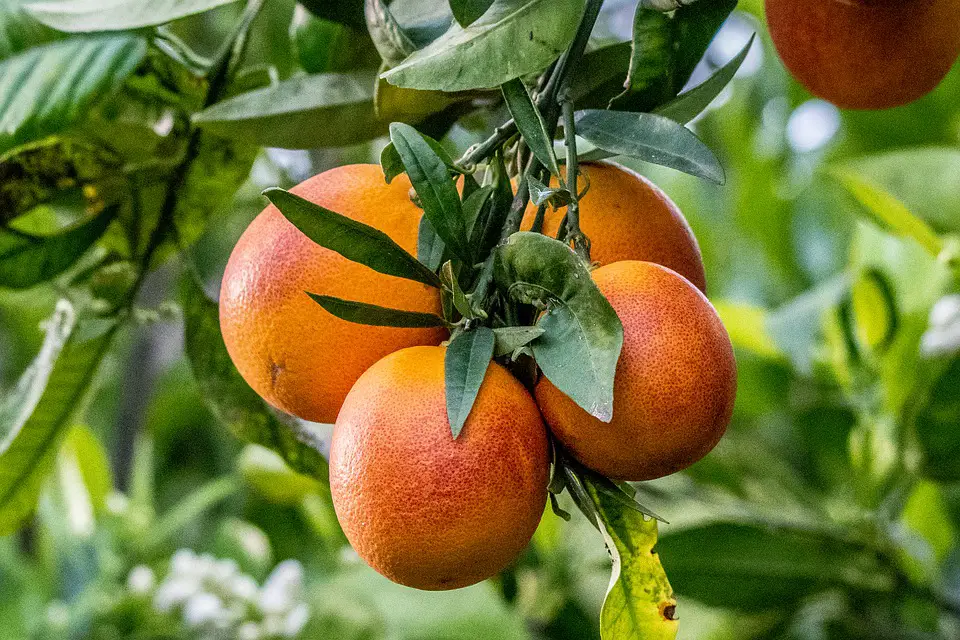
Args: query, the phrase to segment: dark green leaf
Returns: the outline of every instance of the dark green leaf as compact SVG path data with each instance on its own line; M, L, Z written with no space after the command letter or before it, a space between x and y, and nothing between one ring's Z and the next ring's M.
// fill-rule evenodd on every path
M34 19L25 11L18 0L4 0L0 5L0 61L20 52L57 38L58 34Z
M385 179L388 184L398 175L405 173L405 168L399 153L393 143L389 142L383 149L380 156L380 163L385 175ZM451 171L460 172L454 161L444 147L434 139L424 136L424 139L437 155L447 166Z
M580 108L595 108L606 107L612 97L622 93L631 57L631 43L625 42L599 48L585 54L571 72L570 84L571 98Z
M500 87L509 110L515 121L524 141L537 159L555 175L559 176L559 170L553 148L553 142L547 132L546 125L540 112L535 105L522 81L518 77L505 83Z
M364 0L300 0L300 3L316 16L325 20L347 25L355 29L365 29L366 25L364 13Z
M612 640L623 638L641 638L653 640L671 640L676 637L678 622L676 612L676 600L660 559L654 548L657 543L657 523L655 519L646 520L642 514L626 506L609 492L601 490L592 482L588 481L586 487L602 524L601 530L612 561L612 578L601 610L600 621L601 638Z
M725 181L723 169L713 152L688 129L670 119L656 114L623 112L599 110L585 110L577 113L577 134L605 151L619 155L625 155L671 168L721 184Z
M390 127L391 140L402 160L412 184L418 195L426 217L445 244L453 253L468 264L472 264L472 254L467 240L465 224L459 195L444 161L422 135L409 125L394 122Z
M310 297L328 312L344 320L355 323L368 325L404 328L419 328L445 326L446 322L439 316L429 313L416 312L393 309L370 304L346 300L330 296L309 293Z
M242 142L266 146L301 149L347 146L372 139L385 133L387 127L376 118L373 107L373 77L359 71L349 74L333 73L298 76L275 85L244 93L216 104L194 116L197 125L228 138Z
M954 357L947 367L946 371L936 378L929 395L929 401L920 412L916 421L916 431L924 456L924 474L941 482L955 482L960 480L960 429L956 429L960 421L960 395L956 391L960 386L960 357Z
M703 57L720 28L737 5L738 0L709 0L707 1L698 1L680 8L674 13L675 49L674 92L678 92L688 81L697 65Z
M472 239L478 222L482 219L485 206L489 203L494 191L493 187L489 185L476 190L464 199L462 206L468 234Z
M0 286L18 289L28 288L51 279L60 274L75 263L104 233L117 209L112 206L91 219L49 236L38 236L0 228Z
M634 17L633 34L629 66L622 93L610 102L617 107L618 99L629 94L641 94L645 96L646 101L656 103L670 97L673 84L674 36L672 17L660 12L645 7L643 2L638 2Z
M543 335L544 329L538 326L519 326L515 327L501 327L493 329L495 340L495 355L499 357L511 354L516 350L528 344Z
M847 585L869 591L888 587L887 577L879 570L875 559L853 547L813 532L806 532L787 526L779 528L729 523L713 523L662 536L657 547L677 592L708 605L750 611L785 608L813 593L838 585Z
M272 412L261 398L249 387L236 370L225 347L219 326L219 315L216 303L209 300L193 278L188 275L182 279L180 292L184 315L185 351L205 402L217 419L240 440L268 447L277 453L297 472L312 476L326 482L328 474L327 462L321 453L322 443L319 436L295 420Z
M679 95L669 102L656 109L655 113L667 117L684 125L701 113L714 100L733 78L745 59L756 37L754 34L740 52L726 64L717 70L703 83Z
M416 50L416 46L411 40L394 17L385 0L364 0L364 11L367 29L380 56L386 64L393 66L399 63Z
M499 86L508 81L543 69L559 56L572 40L584 8L584 0L495 0L488 10L467 28L455 24L442 36L426 47L410 55L406 60L382 75L391 83L401 87L447 91L458 91Z
M490 328L481 326L473 330L457 334L448 346L445 353L445 392L447 413L453 437L458 437L468 417L490 364L494 349L494 334Z
M540 234L519 231L497 250L496 278L499 285L512 297L522 302L548 304L548 310L537 323L545 333L531 344L537 362L546 377L559 389L592 415L608 423L613 415L613 381L623 340L622 326L615 311L594 283L585 263L564 243Z
M75 419L78 408L82 406L118 325L114 321L91 331L77 331L76 312L70 303L62 300L48 326L47 337L40 353L10 397L3 402L0 449L0 535L12 533L34 509L44 481L50 472L58 450Z
M467 27L481 17L490 7L493 3L493 0L449 0L451 10L458 24L463 27Z
M52 137L42 141L18 147L0 157L0 222L8 222L69 189L79 189L96 194L88 200L88 206L96 206L100 191L100 183L110 180L120 174L121 160L105 150L79 142L57 137Z
M452 262L448 261L443 265L441 272L441 279L451 295L454 306L463 317L470 319L474 318L478 316L473 309L468 298L461 288L454 272Z
M113 0L105 2L101 0L50 0L26 4L25 8L38 20L58 30L69 32L119 31L156 26L191 15L201 13L216 7L231 3L237 0Z
M435 273L442 263L445 250L445 246L443 242L436 233L426 216L421 216L418 232L417 259L431 271Z
M0 154L20 145L61 131L82 119L94 103L114 91L143 59L146 52L146 43L142 38L124 35L106 37L69 39L36 47L0 62L0 95L5 96L0 107Z
M289 221L309 238L321 246L341 254L348 259L365 265L381 273L420 282L431 286L440 287L439 279L433 272L399 246L386 234L379 230L336 213L279 188L271 188L263 192Z
M489 166L491 172L493 191L487 205L480 208L476 219L474 220L470 238L471 246L476 248L478 260L485 260L490 251L494 248L499 241L502 228L510 209L514 195L509 175L501 153L496 153L492 159Z

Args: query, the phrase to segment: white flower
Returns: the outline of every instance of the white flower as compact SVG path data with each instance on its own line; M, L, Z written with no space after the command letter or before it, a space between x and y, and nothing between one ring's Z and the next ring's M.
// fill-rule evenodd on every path
M291 609L301 593L303 585L303 567L297 560L287 560L277 565L267 579L260 594L260 607L266 613L285 613Z
M57 600L52 602L47 606L46 613L47 622L52 627L60 629L66 629L69 624L69 607L62 601Z
M196 573L197 556L190 549L180 549L172 556L170 566L171 572L176 574L187 575Z
M309 608L306 604L302 603L292 610L285 618L282 633L283 637L294 638L299 635L308 622L310 614Z
M259 589L254 579L248 575L244 574L239 574L230 579L226 587L230 594L236 598L248 602L255 602L259 593Z
M114 515L121 515L126 512L129 504L129 501L126 495L118 492L112 492L107 495L105 504L108 511Z
M239 573L239 568L236 562L227 558L226 560L220 560L215 562L210 573L211 578L221 584L226 585L235 576Z
M160 586L154 595L153 604L154 609L161 613L167 613L188 600L200 590L199 582L196 578L189 576L185 577L168 577Z
M947 355L960 351L960 295L955 294L943 297L933 307L929 316L929 327L922 337L921 346L921 352L928 356Z
M246 622L238 628L237 636L238 640L259 640L263 637L259 626L253 622Z
M239 537L240 544L245 552L253 559L259 562L266 562L270 556L271 553L269 540L264 533L255 527L251 526L244 526ZM297 8L301 7L298 3Z
M189 598L184 608L183 615L184 622L190 627L198 627L210 623L214 623L222 618L223 608L223 604L219 597L212 594L204 592L200 592Z
M136 595L141 596L149 594L154 588L156 584L156 578L152 569L144 565L140 565L133 568L128 576L127 583L127 587L130 592Z

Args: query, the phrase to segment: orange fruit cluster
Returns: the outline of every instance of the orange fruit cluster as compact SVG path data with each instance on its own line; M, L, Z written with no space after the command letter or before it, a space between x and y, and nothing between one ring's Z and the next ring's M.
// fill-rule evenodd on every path
M728 336L703 292L705 281L698 245L680 211L662 191L640 176L610 163L584 166L591 188L581 202L581 221L600 266L592 276L621 319L625 339L614 382L614 419L606 424L587 414L543 377L532 393L502 365L491 361L468 419L455 440L446 413L443 330L368 327L335 318L306 296L309 291L401 309L439 313L440 301L437 289L377 273L312 243L271 205L258 216L240 239L226 267L220 299L221 328L229 353L244 379L271 404L308 420L335 422L330 454L331 495L342 529L360 556L379 572L398 583L429 590L459 588L492 576L511 563L529 542L546 505L550 453L548 431L584 465L609 477L626 480L652 479L678 471L704 457L722 436L732 412L737 372ZM291 191L327 208L380 229L413 253L421 211L409 200L410 182L402 175L387 185L376 165L351 165L321 173ZM563 211L549 212L544 229L554 234L562 223Z

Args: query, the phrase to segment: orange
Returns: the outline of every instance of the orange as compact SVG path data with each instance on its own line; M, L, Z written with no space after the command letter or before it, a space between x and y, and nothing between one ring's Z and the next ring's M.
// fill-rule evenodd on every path
M308 297L306 291L405 310L440 313L439 290L416 282L381 274L312 243L271 204L254 219L238 242L226 266L220 294L220 324L227 349L240 374L262 397L277 408L311 421L333 422L350 387L370 365L391 352L413 345L438 344L446 335L443 329L411 329L368 326L345 321L333 316ZM387 185L379 165L350 165L324 172L290 189L293 193L345 216L380 229L410 253L415 253L419 220L422 213L409 199L410 183L404 174Z
M472 410L457 440L452 437L445 406L444 347L413 347L390 354L365 372L348 395L335 425L330 452L330 481L334 508L344 532L359 555L377 571L397 583L425 590L446 590L473 584L496 574L517 557L532 537L545 507L549 465L547 433L534 400L524 386L499 364L490 363Z
M960 0L766 0L766 13L771 37L783 62L793 75L814 94L843 108L858 109L881 109L903 105L922 97L937 86L960 54Z
M591 259L603 264L626 260L642 260L664 265L683 275L702 290L706 291L706 281L699 247L695 237L681 211L665 193L644 177L623 167L610 163L581 165L580 190L586 186L585 174L589 179L589 190L580 202L580 226L591 242ZM566 206L556 211L548 207L543 232L555 238L566 213ZM537 207L530 203L521 226L525 231L531 228ZM557 186L555 177L551 185Z
M721 438L731 417L736 389L736 366L730 340L718 316L706 297L686 279L669 269L649 262L623 261L595 269L592 277L618 314L624 328L624 341L614 380L614 408L612 421L606 424L588 414L543 377L536 387L536 397L548 425L561 443L584 465L609 477L624 480L648 480L674 473L704 457Z

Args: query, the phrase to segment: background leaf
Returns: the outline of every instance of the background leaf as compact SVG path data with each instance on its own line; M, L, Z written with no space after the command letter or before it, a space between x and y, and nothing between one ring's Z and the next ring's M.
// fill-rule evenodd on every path
M236 1L232 0L57 0L25 4L25 8L39 21L60 31L71 32L120 31L159 25Z
M363 72L348 73L330 73L298 76L271 86L244 93L216 104L194 116L194 122L201 127L225 137L242 142L293 149L307 149L323 147L341 147L369 140L386 133L386 125L376 118L373 107L373 77Z
M480 326L475 329L458 333L446 348L444 361L445 373L445 393L447 414L454 440L458 437L469 415L493 356L495 339L493 332L489 327Z
M128 34L93 38L73 38L36 47L0 62L0 94L8 97L0 107L0 154L16 146L62 131L85 116L93 103L113 92L144 58L147 46L143 39Z
M278 453L291 468L300 473L314 477L326 483L328 476L328 464L322 453L323 446L318 435L292 418L273 413L266 404L246 383L240 376L229 357L220 332L218 306L209 299L191 276L186 275L181 279L180 298L184 312L184 329L185 349L192 370L205 402L217 419L242 441L264 446Z
M620 503L588 482L586 487L602 524L602 533L613 563L611 580L601 612L600 631L602 640L671 640L676 637L678 626L676 610L676 601L658 555L653 549L657 542L657 522L653 519L647 520L639 512L626 508Z
M391 66L398 64L415 51L416 47L396 20L387 5L386 0L364 0L364 12L367 29L379 54L385 63Z
M309 238L321 246L341 254L348 259L365 265L381 273L420 282L435 287L440 287L439 277L398 245L384 232L331 211L282 189L272 188L263 192L289 221Z
M725 181L723 167L712 151L690 131L673 120L656 114L623 112L599 110L578 111L576 122L577 134L603 150L618 155L624 155L668 167L721 184Z
M584 0L495 0L487 12L468 27L452 26L448 32L382 75L393 84L407 88L453 91L496 87L508 81L543 69L559 56L573 38L584 7Z
M310 293L310 297L328 312L344 320L356 323L377 326L384 326L404 328L415 328L444 326L446 321L434 314L393 309L376 305L341 299L335 297Z
M594 283L584 262L564 243L536 233L520 232L512 235L506 243L497 250L496 279L501 288L514 298L526 303L537 301L548 304L548 310L536 323L545 333L531 344L537 363L550 381L589 413L606 422L613 417L613 380L623 340L623 329L615 311ZM582 363L576 367L569 366L570 362Z

